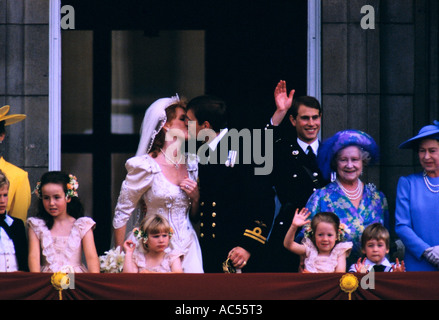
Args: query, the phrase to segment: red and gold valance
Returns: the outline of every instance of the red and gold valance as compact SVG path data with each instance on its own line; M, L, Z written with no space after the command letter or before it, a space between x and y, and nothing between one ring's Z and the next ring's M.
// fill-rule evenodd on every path
M72 278L71 288L62 290L62 300L92 299L97 300L276 300L309 300L313 299L332 300L348 300L349 294L340 287L340 281L343 275L335 273L327 274L317 274L260 273L256 274L75 274ZM439 272L408 272L404 273L375 273L374 288L365 289L361 285L362 274L355 274L359 282L358 286L351 294L351 300L374 300L381 299L404 300L434 300L439 299ZM15 300L29 299L34 300L56 300L60 298L59 292L51 283L52 273L18 273L0 273L0 299Z

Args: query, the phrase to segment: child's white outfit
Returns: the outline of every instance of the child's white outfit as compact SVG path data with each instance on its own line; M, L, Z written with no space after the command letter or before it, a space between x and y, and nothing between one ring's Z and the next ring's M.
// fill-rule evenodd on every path
M18 264L16 256L15 248L13 240L9 236L7 232L0 226L0 272L11 272L18 271ZM5 223L10 227L14 221L11 217L5 214L4 217Z
M41 272L60 272L58 271L70 272L74 271L75 273L88 272L87 268L82 262L82 239L89 230L95 227L95 222L89 217L82 217L77 219L74 223L69 236L59 236L53 237L50 231L47 227L44 220L35 217L27 218L28 226L33 229L33 230L40 241L41 251Z
M388 259L386 258L385 258L377 265L382 266L382 272L393 272L392 265L393 267L394 263L390 263ZM366 266L368 272L377 264L373 262L366 258L364 265ZM356 269L356 264L352 264L350 267L349 272L357 272Z
M317 273L334 272L338 262L338 257L348 251L347 257L352 249L353 243L351 242L340 242L335 245L331 252L329 256L320 256L317 249L312 240L307 237L305 237L302 242L305 247L306 252L304 262L304 269L308 271L308 272Z
M145 256L146 253L141 245L137 245L133 253L133 260L134 264L139 268L139 272L146 270L152 272L158 272L163 273L168 272L172 272L171 267L175 259L183 259L183 255L180 251L176 250L172 250L168 248L165 251L165 255L160 265L154 266L149 266Z

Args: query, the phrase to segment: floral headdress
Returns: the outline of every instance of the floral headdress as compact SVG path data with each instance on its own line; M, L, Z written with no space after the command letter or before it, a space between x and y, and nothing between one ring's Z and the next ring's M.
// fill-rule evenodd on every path
M350 233L350 231L348 227L343 223L340 223L338 231L338 236L337 240L340 242L344 241L346 239L346 235ZM304 236L311 239L312 238L314 234L312 229L311 227L311 223L308 223L308 224L304 226Z
M77 191L79 187L79 184L75 175L69 174L69 181L67 184L67 189L66 196L70 197L70 198L74 197L78 197L78 193ZM38 181L34 190L34 192L40 199L42 198L41 187L41 181Z
M145 232L136 227L136 228L133 229L133 234L138 241L144 243L142 244L146 244L148 240L148 236L147 232ZM171 227L169 233L169 238L172 238L173 234L173 230Z

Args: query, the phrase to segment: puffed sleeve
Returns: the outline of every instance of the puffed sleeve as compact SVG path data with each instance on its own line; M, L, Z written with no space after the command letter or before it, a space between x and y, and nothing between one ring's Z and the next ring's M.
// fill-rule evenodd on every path
M128 159L125 165L127 173L125 180L122 183L120 192L114 215L113 226L115 229L119 229L125 225L136 208L138 203L142 196L151 186L155 174L160 172L160 168L156 162L148 155L141 156L135 157Z
M32 229L35 233L37 237L37 238L41 240L42 236L43 233L47 230L48 230L44 220L35 217L31 217L27 219L27 223L28 227Z
M333 249L336 256L338 257L346 252L347 252L346 256L349 256L353 246L353 243L349 241L345 241L347 242L339 242Z
M76 226L77 225L81 240L90 229L94 229L96 224L94 220L92 218L88 217L82 217L78 219L77 220Z

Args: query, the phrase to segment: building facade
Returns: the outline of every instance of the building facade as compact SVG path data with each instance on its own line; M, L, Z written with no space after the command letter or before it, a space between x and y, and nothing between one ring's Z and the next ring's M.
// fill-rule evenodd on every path
M381 149L380 164L367 169L365 180L376 184L387 196L393 214L398 178L419 169L417 157L413 152L396 148L400 143L418 132L421 127L439 118L438 57L439 4L434 0L325 0L271 1L245 15L243 9L250 4L244 1L226 8L197 8L183 5L178 1L163 1L160 8L147 3L139 8L110 1L0 0L0 104L11 105L11 113L26 113L27 120L8 128L7 138L0 151L6 160L28 171L32 188L44 171L58 169L77 172L88 214L94 217L100 227L96 230L98 251L108 250L111 242L111 217L121 180L125 174L123 162L134 153L137 145L136 134L146 105L157 97L182 92L188 98L205 93L214 93L226 99L243 127L267 118L275 110L271 95L278 80L283 79L300 94L315 95L321 100L324 111L321 139L325 139L336 132L347 128L364 130L375 138ZM74 10L74 20L67 20L68 9L70 5ZM283 19L275 19L281 9Z

